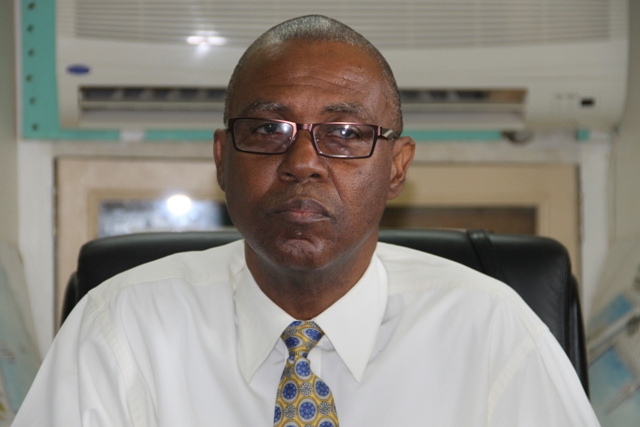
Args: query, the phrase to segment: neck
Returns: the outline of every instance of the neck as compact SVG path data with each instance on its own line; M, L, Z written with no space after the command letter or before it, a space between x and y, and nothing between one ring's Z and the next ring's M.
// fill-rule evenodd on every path
M348 292L361 278L369 265L377 243L377 238L372 242L366 242L353 257L348 257L344 260L338 260L323 268L310 270L285 268L273 264L270 260L262 258L245 243L245 255L248 268L262 291L277 305L297 320L308 320L312 319L327 309Z

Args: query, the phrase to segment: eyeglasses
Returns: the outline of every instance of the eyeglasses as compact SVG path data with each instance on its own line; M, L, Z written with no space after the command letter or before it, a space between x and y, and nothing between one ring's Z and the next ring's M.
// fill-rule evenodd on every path
M379 126L367 124L343 122L332 122L309 124L305 124L273 119L243 118L228 119L228 129L230 133L235 147L238 151L257 154L281 154L287 151L295 139L298 130L306 130L310 132L316 152L320 155L326 157L351 159L366 158L371 156L378 138L392 140L401 137L397 132Z

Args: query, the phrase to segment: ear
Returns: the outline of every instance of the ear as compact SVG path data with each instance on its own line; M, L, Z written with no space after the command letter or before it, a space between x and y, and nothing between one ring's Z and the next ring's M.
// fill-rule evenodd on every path
M221 129L217 129L214 133L214 138L213 151L214 159L216 167L216 173L217 181L220 187L223 191L225 190L224 167L224 163L227 140L227 134L225 130Z
M392 160L390 180L390 184L388 194L388 200L396 198L401 192L404 187L409 166L413 159L415 152L415 141L410 137L406 136L400 138L395 141L392 150Z

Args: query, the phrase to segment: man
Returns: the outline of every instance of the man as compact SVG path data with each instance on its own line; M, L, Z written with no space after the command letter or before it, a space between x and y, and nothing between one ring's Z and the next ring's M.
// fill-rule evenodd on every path
M266 32L246 51L230 81L225 118L227 128L215 132L214 152L218 182L226 194L229 213L245 240L199 253L179 254L132 270L107 281L82 300L63 326L13 426L301 426L565 426L598 426L571 364L549 331L507 286L449 261L402 248L377 243L377 227L387 200L400 194L416 144L403 136L399 99L392 73L378 51L352 29L325 17L311 16L288 21Z

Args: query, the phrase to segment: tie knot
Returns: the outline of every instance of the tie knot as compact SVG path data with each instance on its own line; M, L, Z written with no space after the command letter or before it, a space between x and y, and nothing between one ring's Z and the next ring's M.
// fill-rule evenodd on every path
M308 352L317 344L324 334L320 327L314 321L294 321L285 329L281 336L288 349L290 357L295 357L296 354L306 358L308 356Z

